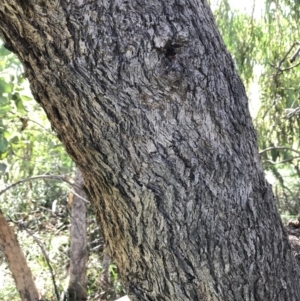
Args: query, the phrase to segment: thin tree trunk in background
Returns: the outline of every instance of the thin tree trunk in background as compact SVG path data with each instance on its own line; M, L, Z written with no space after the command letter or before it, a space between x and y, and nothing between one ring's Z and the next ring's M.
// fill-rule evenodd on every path
M100 276L99 281L99 285L102 291L106 291L106 290L110 285L111 287L111 281L110 277L109 266L111 262L111 258L110 257L107 253L107 251L105 248L103 252L102 267L103 271ZM105 293L104 296L101 296L101 300L102 298L106 298Z
M33 279L31 271L27 264L25 257L21 249L16 236L12 229L6 221L1 210L0 211L0 244L6 259L9 268L15 281L17 290L18 290L22 301L39 301L39 295Z
M4 39L6 47L16 53L22 62L34 96L42 106L67 151L82 171L90 200L93 204L108 248L132 301L200 301L300 301L299 272L276 208L271 187L265 179L258 152L256 135L249 112L246 92L230 56L215 25L212 13L205 0L109 0L93 1L71 0L61 1L21 0L2 0L0 7L0 34Z
M68 292L69 300L76 301L83 301L87 299L87 263L88 259L87 244L87 230L86 209L86 205L83 199L86 199L86 195L83 189L84 185L84 181L80 170L77 168L74 185L74 190L73 199L71 203L71 222L70 245L70 264Z

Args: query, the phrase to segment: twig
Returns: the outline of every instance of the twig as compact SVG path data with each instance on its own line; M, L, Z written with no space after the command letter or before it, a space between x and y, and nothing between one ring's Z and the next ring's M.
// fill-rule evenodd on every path
M56 218L67 218L65 217L69 215L58 214L54 212L50 209L40 205L39 208L41 208L33 212L30 213L40 212L41 211L40 209L42 209L49 212L49 214L50 212L52 216Z
M288 114L287 114L286 118L289 118L287 119L295 117L300 114L300 106L296 107L298 108L293 109L292 108Z
M281 67L284 62L287 58L295 46L299 45L300 43L298 42L294 42L290 48L285 54L283 58L282 58L277 66L271 63L269 63L270 66L276 70L276 74L274 76L274 80L277 90L278 84L278 76L282 74L285 70L286 71L290 70L300 65L300 63L298 63L292 66L285 68L283 68ZM264 114L262 118L263 120L267 115L268 113L275 104L277 100L276 98L269 107Z
M72 193L85 202L85 203L90 204L90 202L89 201L78 194L73 190L69 189L69 192ZM78 188L78 186L75 185L73 186Z
M280 61L278 65L279 66L276 66L272 64L270 64L273 68L277 69L277 72L278 70L276 77L278 74L278 73L283 71L285 70L281 68L281 66L287 58L288 56L291 52L295 46L299 45L299 42L294 42L296 43L293 43L289 50L288 50L284 56Z
M292 151L300 155L300 151L293 149L289 147L282 146L278 146L278 147L273 146L268 148L267 148L259 152L259 154L262 154L268 151L276 149L282 149L282 150L284 149Z
M292 63L296 60L299 55L300 51L300 43L298 42L297 41L298 47L294 53L293 54L291 58L290 59L291 64Z
M275 162L271 160L266 160L262 161L265 163L266 162L271 164L274 165L285 163L292 161L295 159L299 159L300 157L300 156L295 156L297 157L293 157L289 159L284 160L279 162Z
M28 119L27 120L31 122L36 124L42 128L49 134L55 136L57 135L55 134L50 130L44 127L44 126L37 122L31 119L26 118Z
M0 191L0 196L10 189L20 184L30 181L42 179L49 179L63 181L67 183L73 187L75 187L79 188L79 187L68 180L67 179L65 175L38 175L40 176L35 176L26 178L18 181L12 184L1 190ZM87 200L78 195L77 193L73 192L74 194L80 198L85 202L89 204L90 202Z
M287 71L299 66L300 64L300 62L292 66L285 68L281 69L281 71Z

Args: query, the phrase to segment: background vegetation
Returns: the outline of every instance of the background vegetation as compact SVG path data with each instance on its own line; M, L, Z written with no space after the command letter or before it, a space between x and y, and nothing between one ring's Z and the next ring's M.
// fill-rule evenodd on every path
M282 0L266 0L263 5L257 0L248 1L248 9L244 11L235 9L230 5L233 1L225 0L211 1L217 23L226 44L234 59L249 96L250 108L258 135L259 147L264 168L268 179L272 183L279 211L284 222L300 212L300 150L299 144L300 130L300 34L299 29L300 1ZM74 176L75 167L51 128L43 111L33 99L21 66L16 57L7 51L1 43L0 53L0 191L12 183L38 175L58 175L70 180ZM27 259L35 277L38 288L45 299L55 300L53 282L50 275L49 261L55 275L55 281L61 293L67 279L70 216L68 198L71 188L67 183L57 180L41 179L23 182L1 195L0 208L14 227ZM88 291L90 300L114 300L123 293L115 266L111 262L107 269L104 263L104 246L101 236L101 229L97 228L93 212L89 208L89 245ZM20 300L9 271L0 253L0 300ZM108 272L108 279L102 276ZM43 253L48 255L49 263Z

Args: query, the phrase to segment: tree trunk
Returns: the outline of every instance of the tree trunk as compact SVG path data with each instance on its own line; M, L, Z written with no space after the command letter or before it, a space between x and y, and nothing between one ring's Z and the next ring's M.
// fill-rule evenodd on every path
M82 175L78 168L76 172L74 194L73 194L71 207L72 209L71 213L70 254L70 268L69 272L70 274L68 286L68 300L77 301L82 301L87 300L87 262L88 258L87 245L87 232L86 209L86 205L83 199L85 199L86 195L84 191L84 183Z
M31 271L27 264L26 260L18 242L17 238L15 234L6 221L1 210L0 211L0 248L3 252L9 268L15 281L16 287L20 295L22 301L36 301L40 300L38 292L33 279Z
M18 55L23 64L35 98L43 107L54 128L71 156L81 169L89 195L104 233L105 240L117 265L131 300L163 301L190 300L230 301L255 300L300 300L299 272L278 215L270 185L265 180L257 149L256 135L250 118L245 90L215 25L211 11L205 0L164 0L40 1L3 0L0 9L0 33L7 47Z

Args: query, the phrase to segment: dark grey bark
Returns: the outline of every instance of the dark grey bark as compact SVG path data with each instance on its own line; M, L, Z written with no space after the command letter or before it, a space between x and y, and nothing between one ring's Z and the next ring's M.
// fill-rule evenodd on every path
M276 209L270 186L265 180L258 153L255 133L248 110L245 91L232 61L216 28L211 12L205 0L161 0L43 1L39 0L23 1L3 0L0 9L0 33L9 49L16 52L23 64L35 98L43 107L58 135L83 173L87 189L104 232L104 236L132 300L211 300L215 301L268 300L300 300L299 273Z

